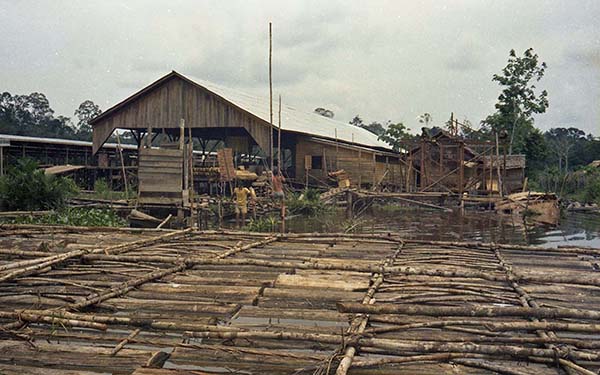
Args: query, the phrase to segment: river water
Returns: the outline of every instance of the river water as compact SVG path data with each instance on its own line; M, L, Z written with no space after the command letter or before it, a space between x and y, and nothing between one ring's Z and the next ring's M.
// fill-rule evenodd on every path
M547 247L566 246L586 246L600 248L600 215L587 213L565 213L557 225L525 225L521 220L487 211L466 210L464 214L457 210L446 212L421 208L414 208L402 206L387 206L383 207L373 207L360 216L358 220L350 221L346 219L343 211L337 211L333 213L312 218L298 216L290 219L287 227L290 232L342 232L349 229L354 232L373 233L399 232L410 238L433 240L464 241L478 241L549 246Z

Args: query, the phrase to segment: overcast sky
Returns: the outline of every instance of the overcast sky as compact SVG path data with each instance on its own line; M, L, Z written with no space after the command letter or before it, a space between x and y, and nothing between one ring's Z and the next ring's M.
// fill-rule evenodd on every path
M441 125L453 110L458 117L476 123L492 112L500 89L490 78L505 66L511 47L521 53L531 46L549 66L538 87L548 89L550 106L546 114L536 116L536 125L543 129L560 126L575 126L600 136L600 1L482 1L284 1L56 1L0 0L0 90L18 94L45 92L57 114L70 116L82 100L91 99L104 110L172 70L258 95L268 96L268 22L273 21L273 77L275 94L281 94L285 103L307 111L323 106L335 112L335 118L347 122L358 113L366 122L391 120L403 122L415 131L421 128L415 118L426 111L432 114L434 124Z

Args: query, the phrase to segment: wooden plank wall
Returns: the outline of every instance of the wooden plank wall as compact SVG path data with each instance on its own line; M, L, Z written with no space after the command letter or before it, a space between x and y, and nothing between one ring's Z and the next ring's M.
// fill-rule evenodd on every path
M183 205L182 187L183 174L183 151L178 149L157 149L141 148L139 156L138 176L139 182L139 202L143 204L170 204Z
M352 186L363 185L370 185L378 183L385 174L386 169L390 170L383 180L383 183L395 185L401 188L403 180L401 176L403 175L403 169L402 164L392 161L393 157L389 157L387 164L384 157L379 157L380 162L376 160L377 155L382 154L373 151L345 145L340 143L336 148L335 144L320 142L304 137L299 137L296 147L296 157L295 161L296 169L296 175L299 181L305 181L306 177L305 173L306 161L305 159L306 155L323 157L323 169L311 169L309 172L309 180L314 177L323 181L327 180L327 172L343 169L349 174Z
M154 129L167 128L179 128L180 118L185 119L186 127L198 128L237 127L242 127L246 129L258 145L264 150L269 150L269 127L267 123L241 110L209 91L185 81L177 77L173 77L129 103L105 118L94 124L94 150L111 134L114 128L145 129L150 126Z

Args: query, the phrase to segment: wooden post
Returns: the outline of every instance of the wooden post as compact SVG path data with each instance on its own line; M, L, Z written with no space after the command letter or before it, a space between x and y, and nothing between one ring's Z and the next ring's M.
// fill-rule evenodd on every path
M152 140L152 136L153 130L151 125L149 125L147 129L146 142L145 141L146 145L147 148L151 148Z
M439 143L439 171L440 177L443 173L443 158L444 148L443 144Z
M188 156L186 151L185 153L185 121L182 117L180 120L180 127L179 148L183 154L183 190L188 190Z
M123 178L125 195L125 199L128 199L128 184L125 167L121 144L120 139L118 132L115 132L117 142L117 146L120 158L121 165Z
M425 143L424 139L421 139L420 158L420 185L419 187L422 192L423 188L427 186L425 183L425 169L424 158L425 153L424 151Z
M350 220L353 218L353 196L351 191L349 189L346 193L346 205L347 203L346 211L347 219Z
M484 155L482 166L482 184L483 190L487 190L486 183L486 163L487 159L486 159L485 155L487 152L488 151L484 149L483 153Z
M503 197L503 186L501 173L500 169L500 165L499 146L498 133L495 133L496 151L496 164L498 183L498 189L501 197Z
M270 162L270 170L273 171L273 110L273 106L272 101L273 101L272 78L272 24L273 23L269 22L269 58L268 62L269 66L269 94L270 126L269 132L270 146L269 154Z
M462 140L460 143L458 162L460 163L459 178L459 191L461 203L462 205L462 198L464 190L464 143Z
M182 150L184 149L185 129L185 121L182 117L180 120L180 130L179 145L179 149Z
M411 192L412 190L412 181L413 167L412 153L413 152L409 151L408 160L408 167L406 177L406 192Z
M279 95L279 101L278 122L278 165L280 173L283 173L282 162L282 158L281 133L281 95Z
M194 169L193 154L193 144L192 131L191 126L188 130L189 150L189 181L190 179L189 188L190 212L190 219L191 217L190 227L194 227L195 218L195 214L194 193L195 193L194 188L194 174L193 167Z
M335 135L335 143L336 147L335 162L335 170L339 170L339 161L338 157L339 153L338 142L337 128L334 129Z
M362 184L362 168L361 170L362 154L360 148L358 151L358 174L359 172L358 181L358 188L360 191Z
M4 147L2 146L0 146L0 176L3 176L4 174L4 151L3 153Z
M503 189L503 194L504 192L504 181L506 181L506 167L507 149L506 144L504 144L503 147L503 169L502 173Z
M372 183L372 187L376 185L377 184L376 171L376 155L374 151L372 155L373 166Z

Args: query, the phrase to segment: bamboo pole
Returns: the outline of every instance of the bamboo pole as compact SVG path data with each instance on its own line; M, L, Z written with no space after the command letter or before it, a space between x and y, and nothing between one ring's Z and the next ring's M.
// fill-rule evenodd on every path
M344 351L344 355L339 364L336 370L336 375L346 375L352 364L357 348L355 345L348 345ZM377 273L372 276L370 281L371 285L363 299L362 304L367 305L375 304L375 299L373 298L379 287L383 284L384 279L383 270L381 273ZM352 321L347 333L349 335L357 335L361 336L365 330L369 319L367 315L357 315ZM399 244L395 252L389 257L383 261L380 265L382 269L386 266L392 265L394 261L402 249L403 244Z
M100 253L110 254L111 253L118 253L166 239L175 237L188 232L192 229L191 228L180 231L167 233L159 236L107 247L102 249L82 250L76 250L62 254L55 255L39 259L38 263L18 269L9 273L0 276L0 282L8 281L18 277L36 274L49 267L54 266L70 259L77 258L89 253L95 254Z
M134 338L141 332L141 328L138 328L135 330L117 345L113 350L110 355L115 356L120 350L124 348L124 346L128 343Z
M273 101L272 78L272 24L273 23L269 22L269 56L268 60L269 86L269 102L270 124L269 133L270 133L269 137L270 141L269 140L270 148L269 152L270 164L270 170L273 171L273 127L274 129L273 122Z
M499 322L487 320L434 320L427 321L372 328L366 331L367 334L378 334L399 331L406 331L411 329L432 328L442 328L450 326L483 326L487 329L494 332L519 331L549 330L575 332L596 333L600 332L600 324L586 323L555 322L539 321L525 321L521 320L513 321ZM403 322L404 320L391 317L383 318L379 317L373 319L382 323L386 323Z
M282 125L281 118L281 106L282 104L281 99L281 95L279 95L279 99L278 118L278 166L281 174L282 172L283 174L282 155L281 134Z

